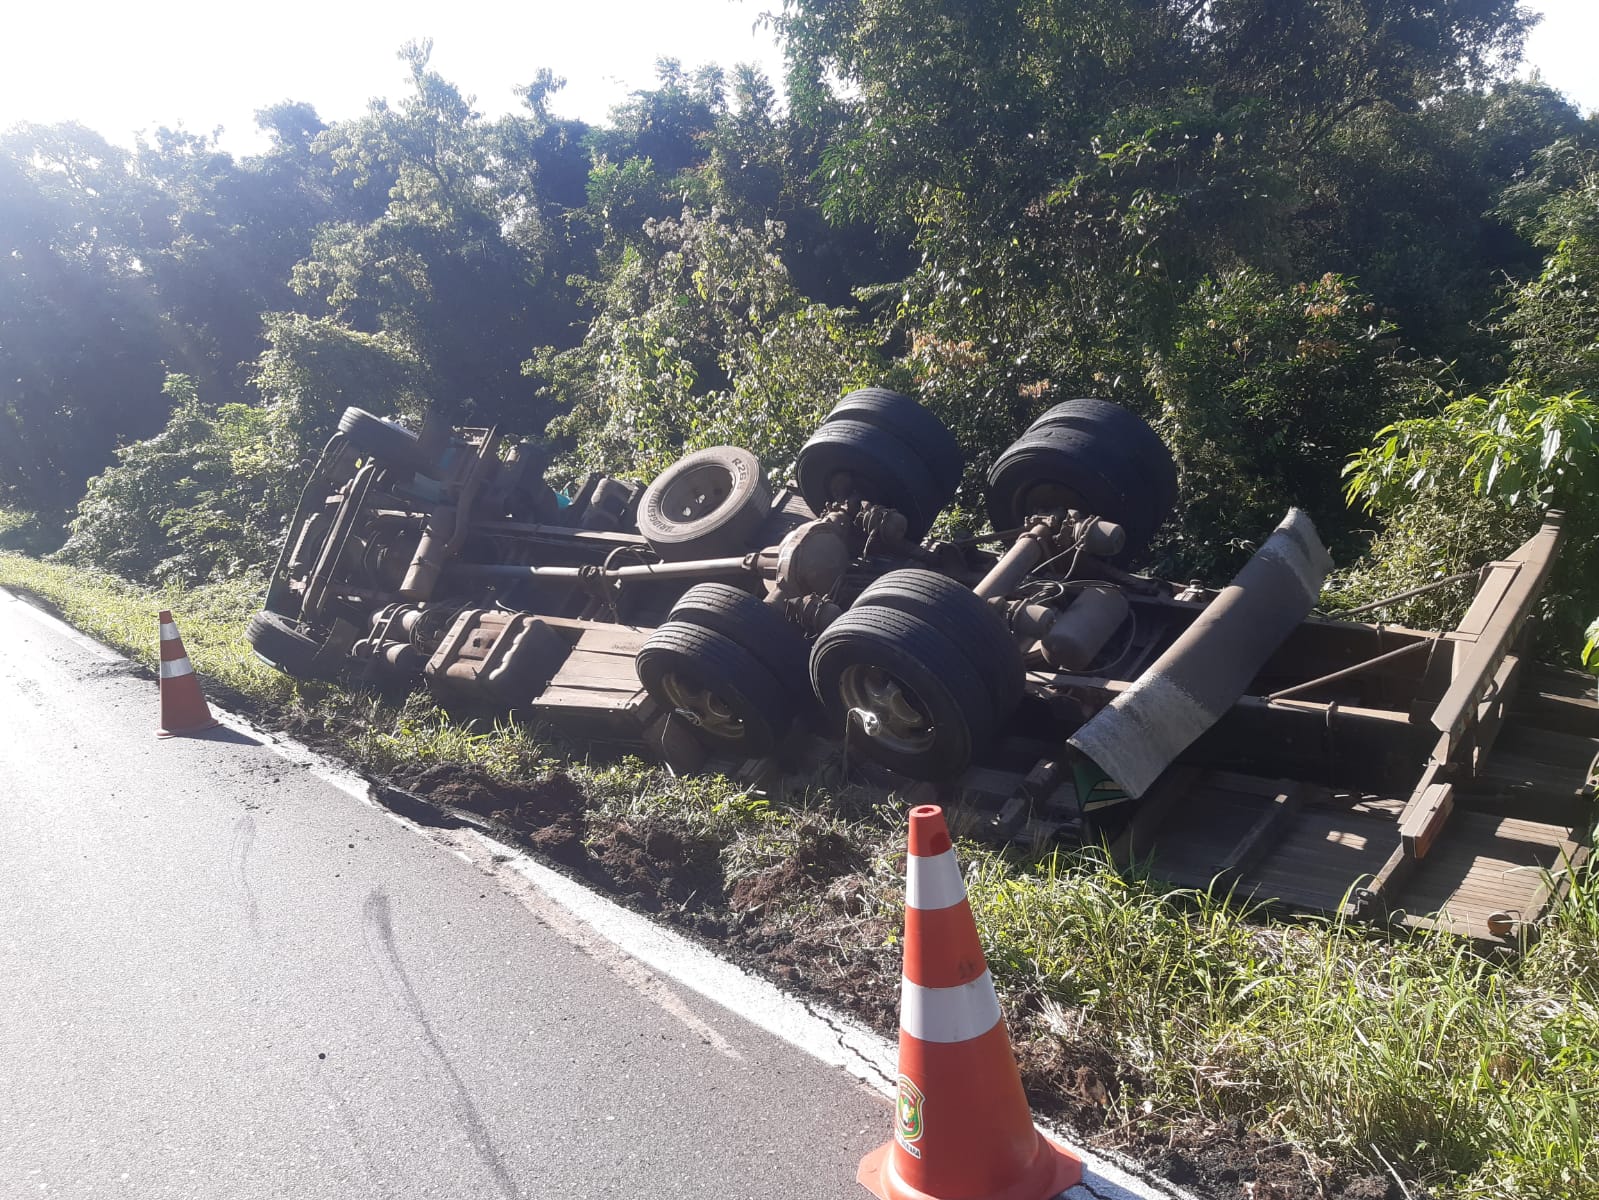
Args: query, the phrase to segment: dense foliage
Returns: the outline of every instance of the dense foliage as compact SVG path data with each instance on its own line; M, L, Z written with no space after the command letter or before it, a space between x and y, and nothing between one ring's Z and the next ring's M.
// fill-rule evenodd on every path
M1549 252L1542 271L1515 290L1501 324L1514 337L1508 377L1483 393L1454 397L1438 411L1409 416L1384 428L1348 465L1348 499L1390 516L1377 575L1405 556L1417 561L1411 575L1442 577L1481 560L1487 552L1507 550L1549 510L1564 512L1565 544L1546 602L1557 644L1569 652L1584 644L1583 625L1599 606L1599 370L1599 164L1593 153L1578 154L1564 141L1539 156L1541 168L1510 200L1521 203L1541 189L1546 195L1520 223L1533 242ZM1437 512L1476 513L1482 525L1477 536L1464 540L1450 523L1427 519ZM1582 657L1591 664L1594 656L1591 628ZM1567 187L1550 183L1550 170L1569 177Z
M68 554L139 576L198 578L253 569L270 553L292 480L348 405L414 416L425 406L550 440L556 464L650 475L684 449L724 440L749 444L779 476L818 417L843 389L878 380L915 391L956 430L970 458L963 507L977 512L982 471L1038 410L1075 394L1115 398L1154 420L1177 454L1185 501L1157 551L1166 572L1223 577L1291 502L1310 508L1342 562L1354 562L1375 534L1375 555L1346 580L1350 597L1410 584L1500 551L1548 503L1581 513L1593 483L1573 421L1587 420L1599 338L1595 125L1541 83L1509 80L1530 18L1514 1L1098 0L907 4L902 0L787 0L773 17L790 59L782 89L752 69L660 63L658 77L596 127L557 116L562 80L532 67L520 112L489 120L430 66L426 42L401 49L411 82L403 98L329 125L305 102L262 110L269 149L237 160L203 137L161 131L128 152L77 126L15 128L0 144L0 503L60 524L78 503ZM1559 412L1563 452L1533 464L1504 434L1500 468L1485 472L1477 433ZM1559 589L1564 626L1583 626L1587 555L1573 555ZM1378 428L1392 425L1357 461L1348 509L1339 468Z

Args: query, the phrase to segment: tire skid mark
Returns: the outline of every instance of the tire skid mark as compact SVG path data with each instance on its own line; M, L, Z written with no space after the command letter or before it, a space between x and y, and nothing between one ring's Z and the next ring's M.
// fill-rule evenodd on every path
M235 824L232 845L233 870L244 909L246 920L252 936L258 940L262 935L262 925L259 904L249 877L249 856L256 840L256 825L252 814L244 813Z
M381 1182L391 1174L379 1169L359 1131L358 1123L352 1115L349 1103L338 1089L334 1087L326 1072L319 1072L318 1080L343 1133L360 1161L368 1184L385 1198L403 1195L403 1190L396 1190Z
M410 981L397 948L388 896L381 889L373 888L363 905L363 927L369 952L384 978L385 985L396 1001L415 1021L455 1092L459 1118L472 1148L492 1177L500 1194L510 1200L522 1200L522 1195L494 1147L484 1120L437 1034Z

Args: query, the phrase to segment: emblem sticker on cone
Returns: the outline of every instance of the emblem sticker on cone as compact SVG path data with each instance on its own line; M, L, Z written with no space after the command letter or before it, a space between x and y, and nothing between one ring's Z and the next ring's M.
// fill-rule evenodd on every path
M924 1095L908 1077L902 1074L898 1078L895 1137L900 1146L915 1157L920 1158L921 1152L914 1144L921 1139L924 1130L923 1113Z

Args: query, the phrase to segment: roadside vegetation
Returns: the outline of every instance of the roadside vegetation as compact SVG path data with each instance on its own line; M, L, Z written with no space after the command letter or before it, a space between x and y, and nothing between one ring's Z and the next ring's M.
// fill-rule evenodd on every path
M1599 1165L1592 1113L1599 1096L1599 876L1582 871L1519 958L1486 957L1449 935L1398 937L1329 919L1286 919L1222 895L1174 891L1116 872L1093 850L1073 853L961 843L969 891L1035 1106L1106 1145L1135 1152L1182 1183L1257 1197L1599 1197ZM891 1033L895 1027L904 848L903 805L893 795L843 782L829 770L783 795L763 796L720 776L678 778L634 758L599 757L511 717L488 722L450 714L422 696L388 699L290 680L252 657L241 630L258 597L247 582L151 590L93 571L0 553L0 586L34 595L82 629L153 668L158 654L154 612L170 606L212 698L330 750L375 777L414 787L498 821L506 835L714 942L734 955Z
M236 160L207 137L161 129L129 151L74 123L0 131L0 585L32 593L87 631L153 665L155 609L170 606L213 696L394 780L494 818L541 853L884 1027L892 1027L903 830L899 802L824 773L793 795L765 798L722 778L682 779L515 722L447 713L428 700L293 682L256 661L242 638L307 469L347 405L415 419L425 407L541 443L557 487L591 469L647 477L685 451L728 441L752 448L776 479L841 392L875 382L913 392L953 429L969 456L958 519L977 523L986 466L1049 404L1093 394L1138 410L1173 447L1183 495L1148 567L1168 577L1223 582L1291 503L1308 507L1340 564L1323 604L1343 609L1471 569L1518 544L1550 508L1566 511L1567 544L1539 616L1546 658L1599 661L1599 121L1516 68L1529 17L1513 0L1255 0L919 5L893 0L773 0L789 75L670 62L598 126L560 117L561 79L531 66L521 111L488 120L410 44L406 95L333 124L298 100L256 114L271 146ZM1206 1189L1252 1196L1599 1197L1599 881L1579 878L1525 957L1501 963L1444 938L1393 939L1333 922L1284 921L1216 896L1169 893L1083 856L964 846L973 896L1038 1104ZM1464 608L1464 583L1383 610L1388 619L1443 626Z

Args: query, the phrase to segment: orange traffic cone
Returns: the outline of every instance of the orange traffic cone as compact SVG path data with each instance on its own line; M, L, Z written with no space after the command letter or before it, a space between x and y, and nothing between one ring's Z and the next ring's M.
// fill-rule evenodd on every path
M159 613L160 629L160 684L161 726L156 733L162 738L199 732L219 725L207 706L197 677L184 648L176 625L169 610Z
M893 1139L862 1159L857 1180L881 1200L1045 1200L1081 1182L1082 1162L1035 1129L940 806L926 805L911 809L907 872L906 918L900 1025L898 1092Z

